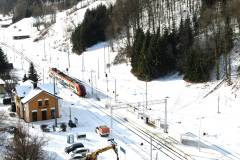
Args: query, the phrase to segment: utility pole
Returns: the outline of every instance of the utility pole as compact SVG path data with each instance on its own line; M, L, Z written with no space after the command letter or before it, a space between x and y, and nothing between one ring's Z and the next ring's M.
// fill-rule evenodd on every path
M49 52L50 56L49 59L51 65L51 51L50 42L49 44Z
M55 102L55 127L57 127L57 115L58 109L56 101ZM56 97L55 84L55 77L53 77L54 89L54 96ZM58 102L58 97L57 100Z
M95 86L96 90L97 88L97 81L96 74L94 74Z
M82 54L82 78L84 81L84 73L85 69L84 62L84 51Z
M94 74L95 84L95 89L96 87L95 94L97 98L97 92L98 94L97 87L97 83L96 74Z
M69 47L68 50L68 69L70 69L70 56Z
M93 83L92 74L93 70L89 71L91 72L91 93L93 97Z
M21 61L22 71L23 69L23 52L24 52L23 48L23 44L21 44Z
M23 50L21 56L21 61L22 69L23 71Z
M219 115L220 111L220 96L218 92L218 112L217 112Z
M44 83L44 67L43 69L43 85Z
M115 97L115 103L117 98L117 94L116 91L117 93L116 88L116 77L115 79L115 91L114 89Z
M104 73L106 73L106 60L105 57L106 59L105 54L105 44L104 46Z
M111 134L112 136L113 130L113 108L111 107L113 107L110 103L110 107L111 121L110 122Z
M167 128L168 128L167 123L167 98L169 97L165 97L164 101L165 99L165 120L164 129L164 133L168 133Z
M85 70L84 61L84 53L82 53L82 72L86 71Z
M110 55L109 51L110 53L110 48L108 44L108 62L109 74L110 72L110 66L111 68L110 61Z
M145 82L146 86L146 89L145 87L146 93L145 91L146 95L145 94L146 101L146 110L148 105L147 100L147 80L146 83Z
M15 59L16 53L14 51L14 62L15 64ZM12 48L14 49L15 48L13 44Z
M71 105L69 108L69 120L73 120L70 118L72 117L71 114Z
M106 79L107 89L107 93L109 91L108 86L108 77L107 73L105 73L106 75Z
M45 38L44 40L44 56L43 60L45 61L46 59L46 55L45 42Z
M100 78L99 71L99 56L98 59L98 80Z
M59 54L57 58L58 67L59 69Z

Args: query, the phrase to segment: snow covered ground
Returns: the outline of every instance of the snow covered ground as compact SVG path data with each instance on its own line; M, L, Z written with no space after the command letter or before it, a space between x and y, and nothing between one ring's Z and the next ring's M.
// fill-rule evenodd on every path
M30 64L23 57L27 58L35 63L43 83L51 81L48 75L48 67L56 67L65 72L68 67L68 74L81 80L108 95L111 98L102 97L100 102L95 100L96 92L91 95L91 90L89 90L87 100L82 99L73 94L68 90L59 85L60 91L60 95L63 99L62 110L62 117L59 121L68 121L69 117L69 109L71 106L72 116L79 118L79 125L77 129L70 130L66 133L51 132L42 134L49 139L49 143L45 149L56 154L58 159L68 159L70 156L63 152L66 145L67 147L66 138L68 133L86 133L88 138L82 142L92 151L108 145L107 139L100 137L94 133L94 129L97 125L104 124L110 125L110 118L103 111L109 114L109 109L104 109L105 103L114 102L115 81L116 85L117 101L132 103L137 102L142 102L146 100L146 83L138 80L130 73L131 67L129 64L112 65L116 52L111 52L109 48L108 42L102 42L90 48L80 56L71 52L69 48L70 44L68 28L72 28L73 24L77 24L81 22L87 8L83 8L78 10L69 16L65 16L67 11L58 13L56 23L48 29L48 32L42 41L33 42L34 39L39 36L39 31L33 26L34 18L26 18L7 28L0 28L0 39L1 45L8 57L9 61L13 63L21 79L28 70ZM147 100L163 100L159 104L141 108L146 113L158 118L163 122L165 117L164 113L165 105L164 100L167 96L168 135L164 133L161 127L154 128L146 125L136 114L122 109L114 110L114 117L120 116L127 119L128 122L132 122L141 127L148 132L159 137L163 137L169 143L189 155L194 159L240 159L240 131L239 118L240 111L239 104L240 98L238 89L240 85L238 78L233 78L233 84L229 86L225 81L215 90L211 92L221 81L216 81L198 84L194 84L186 82L177 74L173 74L147 83ZM127 150L126 157L120 151L121 159L150 159L150 145L145 141L116 121L113 121L113 136L119 145ZM233 58L233 70L237 68L239 64L240 53L238 41L232 53ZM153 159L169 159L155 148L153 148ZM114 153L110 151L99 156L99 159L115 159ZM22 40L13 40L13 35L29 34L31 38ZM43 122L34 123L35 128L31 132L39 132L39 125L43 123L55 123L52 121L45 121ZM104 1L97 1L89 6L89 8L95 7L100 3L107 3ZM102 107L100 110L94 107L92 103L97 104ZM181 145L181 136L183 141L189 145ZM143 142L143 146L139 144Z

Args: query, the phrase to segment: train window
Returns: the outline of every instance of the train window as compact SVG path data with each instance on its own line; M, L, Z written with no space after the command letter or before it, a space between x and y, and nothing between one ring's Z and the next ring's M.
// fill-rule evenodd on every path
M71 83L70 86L72 89L75 89L73 85Z

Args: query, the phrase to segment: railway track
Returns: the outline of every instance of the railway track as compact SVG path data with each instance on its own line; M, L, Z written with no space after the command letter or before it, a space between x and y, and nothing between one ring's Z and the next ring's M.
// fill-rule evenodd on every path
M126 121L124 118L117 114L115 114L113 120L119 124L120 124L126 128L137 136L144 141L151 145L150 138L151 136L152 142L152 147L154 148L165 155L165 156L169 158L166 159L179 160L188 160L192 159L190 156L175 148L174 150L173 147L175 146L173 146L168 142L161 138L157 135L153 134L150 130L147 130L141 126L139 126L133 123L134 122ZM86 105L80 104L89 109L89 105L93 108L97 109L98 110L106 115L110 117L111 116L109 112L104 107L89 99L85 98L81 98L81 100L85 101L88 105L89 103L88 108ZM90 113L94 115L96 113L89 111ZM147 152L148 150L147 151L140 148L143 152ZM98 119L99 121L100 119L98 117L94 116L93 117ZM122 137L119 136L117 136L121 138L118 138L122 140ZM104 123L108 123L109 122L104 121ZM115 137L118 134L114 134ZM85 85L89 85L87 84L85 83ZM117 129L116 131L113 132L117 132ZM150 152L146 153L149 154L149 153Z
M189 155L187 154L175 147L170 143L168 142L163 138L158 135L155 134L148 130L144 129L142 128L144 127L139 126L134 123L130 122L126 122L120 115L115 114L114 121L115 121L121 124L127 128L132 132L147 142L150 143L150 136L152 139L152 143L153 147L170 158L170 159L177 160L189 160L194 158ZM34 65L34 66L40 69L41 67L35 63L21 52L17 50L13 47L5 43L1 42L0 41L0 45L4 46L12 50L20 56L25 60L30 63L31 61ZM110 116L109 112L106 111L103 107L92 101L86 99L84 100L93 106L97 109L109 116ZM219 87L224 81L223 79L215 88L203 97L204 98L206 97ZM218 146L214 145L214 146L223 152L225 152L221 154L230 154L230 153L222 148ZM105 93L104 93L99 90L95 91L105 96L110 98L112 99L114 98L110 96ZM238 155L233 155L231 154L233 156L226 156L226 158L232 159L239 158ZM89 88L91 88L91 86L85 82L81 81L79 81ZM79 79L73 78L77 80Z
M33 63L35 65L33 66L39 69L42 68L40 66L33 62L33 61L23 54L24 53L17 50L13 47L5 43L1 42L0 41L0 45L4 46L12 50L14 51L12 52L14 52L20 56L26 61L30 63Z
M170 159L175 160L188 160L192 159L190 156L179 150L171 148L174 147L170 144L169 144L164 140L156 135L152 134L149 130L143 129L142 127L135 124L127 121L125 120L120 116L116 114L115 114L113 119L114 121L119 123L125 127L133 133L145 141L150 144L150 138L152 138L152 146L165 155ZM83 99L87 102L105 114L109 116L111 116L103 107L94 102L87 99Z
M88 108L92 108L96 110L100 110L99 109L92 105L89 106L89 102L87 102L85 98L81 98L81 101L83 101L87 103L85 104L81 102L79 103L78 101L78 105L80 105L86 109L85 111L88 112L91 117L91 118L95 120L95 122L99 122L104 124L108 123L108 121L107 119L103 119L99 117L99 115L95 112L92 111ZM127 145L131 150L140 155L143 160L149 160L148 156L147 156L149 153L141 147L139 145L135 144L134 146L130 145ZM118 138L116 139L120 140L126 144L132 144L137 143L132 140L126 137L126 138L121 136L122 134L122 132L118 132L116 131L114 132L118 134L114 134L114 138ZM68 116L69 114L68 112L64 112L62 113L66 115L64 116ZM74 114L78 116L82 116L78 114L80 113L75 112Z
M164 139L153 133L149 130L146 129L141 126L136 125L135 123L124 120L124 118L119 115L115 113L113 120L121 124L135 134L142 138L142 139L150 144L150 136L152 139L152 143L154 148L156 148L161 152L170 158L174 160L188 160L193 159L191 156L185 153L179 149L175 147ZM92 105L99 110L105 114L109 116L111 116L109 112L107 112L105 108L94 102L87 99L83 99L87 102ZM91 89L91 86L88 84L79 80L76 78L73 79L77 80L82 83L88 88ZM114 99L114 98L108 95L107 95L99 90L96 91L98 92L102 92L100 93L106 96L104 97L109 97L110 99Z
M153 133L149 130L145 129L141 126L137 126L134 122L131 123L126 121L123 117L115 113L114 116L114 121L118 122L131 131L140 137L145 141L150 144L150 137L152 137L152 139L153 147L158 149L158 150L174 160L180 159L181 160L187 160L194 159L195 156L191 156L191 155L185 153L158 135ZM224 149L216 145L212 144L214 147L216 149L221 153L226 160L235 160L240 159L239 155L231 153ZM94 106L102 112L104 112L106 115L111 116L109 112L103 107L92 101L86 100L89 103ZM213 89L217 89L224 81L225 80L221 81L219 85L216 85L218 86ZM109 95L105 95L105 97L109 97L111 99L115 99ZM87 86L90 88L89 84L85 83L83 84ZM99 90L96 92L101 92L101 94L106 94Z
M147 156L145 155L148 155L148 152L139 146L138 145L134 145L135 147L134 147L130 145L127 146L131 148L131 150L132 150L139 154L144 160L148 160ZM104 120L98 117L100 116L96 114L96 113L89 110L89 105L85 105L81 103L80 105L88 110L86 111L89 112L92 118L99 122L103 122L105 125L107 122L107 120ZM119 134L114 134L114 137L117 138L122 141L126 143L130 143L129 142L134 144L134 141L131 140L127 138L127 139L120 136L118 136L122 134L123 133L119 132L116 131L114 132ZM99 109L92 105L91 106L92 108L97 109ZM88 102L83 99L85 102L89 104ZM137 147L139 149L134 148ZM142 152L139 152L140 151Z

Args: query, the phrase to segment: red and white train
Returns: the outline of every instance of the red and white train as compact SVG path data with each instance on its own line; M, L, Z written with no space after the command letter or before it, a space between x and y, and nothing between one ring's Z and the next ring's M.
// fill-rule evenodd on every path
M83 84L76 80L70 77L62 72L56 68L50 68L49 70L49 74L51 77L55 77L56 79L60 81L61 84L69 88L70 89L76 94L82 97L85 97L86 95L86 90Z

